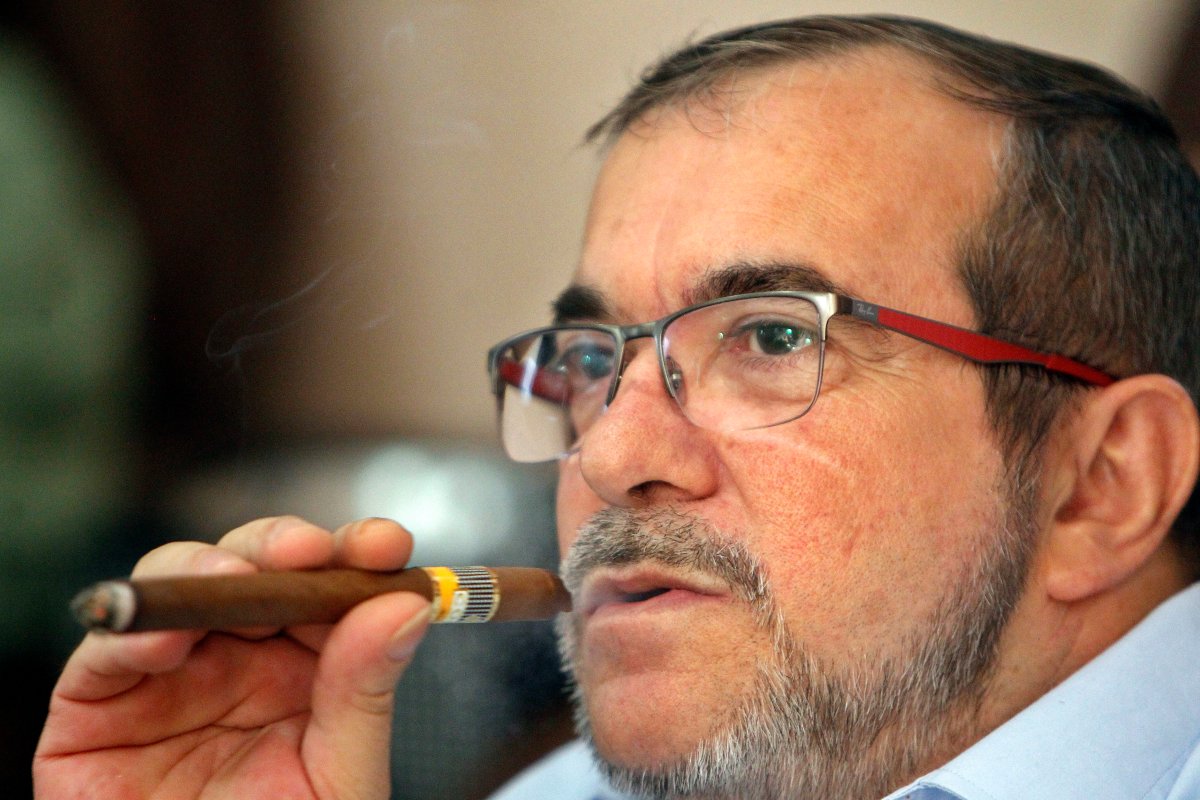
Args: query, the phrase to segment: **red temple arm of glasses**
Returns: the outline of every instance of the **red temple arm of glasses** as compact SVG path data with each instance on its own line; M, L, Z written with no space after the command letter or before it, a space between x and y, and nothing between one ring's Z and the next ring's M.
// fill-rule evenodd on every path
M970 330L853 299L851 315L863 319L956 354L973 361L988 364L1019 363L1039 366L1051 371L1067 375L1100 387L1108 386L1116 380L1112 376L1068 357L1040 352L1009 342Z
M530 381L527 377L527 369L519 362L508 360L500 360L498 367L499 378L506 383L547 401L563 404L568 395L568 386L561 378L540 368L536 369Z

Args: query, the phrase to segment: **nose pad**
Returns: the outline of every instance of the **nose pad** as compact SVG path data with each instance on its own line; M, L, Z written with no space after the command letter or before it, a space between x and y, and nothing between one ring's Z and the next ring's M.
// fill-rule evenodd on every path
M636 358L641 348L631 345L627 343L623 349L620 362L617 366L616 373L613 377L605 403L605 408L611 405L615 399L627 369ZM653 350L650 355L653 356Z
M665 369L665 379L669 394L682 406L685 400L685 389L683 372L677 361L673 358L669 356L664 359Z
M633 359L634 354L627 345L621 353L621 360L616 366L615 374L613 375L604 405L606 410L613 402L619 389L627 367Z

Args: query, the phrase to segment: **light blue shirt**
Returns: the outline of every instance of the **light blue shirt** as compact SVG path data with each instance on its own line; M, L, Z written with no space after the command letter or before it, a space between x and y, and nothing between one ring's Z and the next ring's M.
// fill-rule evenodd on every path
M1200 800L1200 584L1196 584L1167 601L1124 637L1068 679L952 761L884 800ZM492 800L624 800L607 786L583 744L574 741L511 780Z
M944 766L890 796L886 800L1142 800L1197 800L1200 796L1200 587L1199 583L1171 598L1119 641L1022 712Z

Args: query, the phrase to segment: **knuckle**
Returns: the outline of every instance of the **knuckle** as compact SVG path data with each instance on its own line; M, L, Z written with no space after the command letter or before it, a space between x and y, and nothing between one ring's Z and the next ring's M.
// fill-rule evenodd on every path
M369 717L382 718L390 717L394 710L395 694L394 688L380 691L366 691L360 690L352 693L348 699L349 705L356 711Z

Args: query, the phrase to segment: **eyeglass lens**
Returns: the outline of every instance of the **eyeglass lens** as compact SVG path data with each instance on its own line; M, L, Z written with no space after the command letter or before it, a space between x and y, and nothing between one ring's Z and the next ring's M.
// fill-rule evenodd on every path
M762 297L713 302L673 316L660 331L658 357L668 391L692 424L714 431L742 430L769 426L792 420L809 410L821 382L820 312L811 301L793 297ZM529 462L555 459L572 451L605 409L612 385L620 373L621 335L615 326L566 326L541 330L510 341L497 353L494 378L500 409L500 427L503 444L513 460Z

